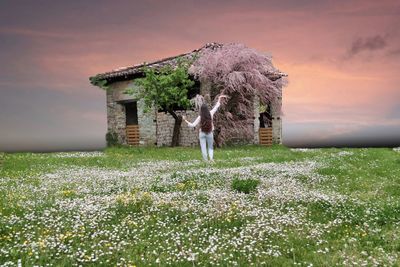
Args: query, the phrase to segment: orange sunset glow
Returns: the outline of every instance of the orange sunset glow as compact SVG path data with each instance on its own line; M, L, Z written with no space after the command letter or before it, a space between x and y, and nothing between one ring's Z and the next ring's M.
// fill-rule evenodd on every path
M229 43L238 42L262 52L270 53L277 68L288 74L288 84L283 90L283 145L295 147L347 146L400 146L400 1L167 1L0 1L0 62L0 151L36 151L84 149L97 149L105 146L106 120L106 105L105 92L89 83L90 76L117 68L150 61L191 51L209 42Z

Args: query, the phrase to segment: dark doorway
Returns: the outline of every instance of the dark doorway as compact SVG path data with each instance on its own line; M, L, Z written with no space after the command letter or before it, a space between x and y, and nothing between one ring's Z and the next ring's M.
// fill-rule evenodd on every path
M130 102L125 104L126 114L126 125L138 125L137 102Z
M259 117L260 123L260 128L267 128L272 127L272 122L271 109L269 104L265 112L261 112Z

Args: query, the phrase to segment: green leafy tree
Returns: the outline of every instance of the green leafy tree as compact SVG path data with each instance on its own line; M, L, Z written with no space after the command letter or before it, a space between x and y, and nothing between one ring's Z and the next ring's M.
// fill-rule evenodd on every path
M169 65L163 67L159 69L150 68L146 64L143 68L143 70L145 77L136 79L135 82L139 89L139 97L143 99L145 103L145 111L154 106L155 108L160 109L172 115L175 121L171 146L179 146L180 128L182 121L182 116L175 113L176 108L188 109L191 105L190 101L187 96L190 89L194 87L194 82L189 77L188 68L191 63L190 60L185 60L179 57L175 68ZM132 95L133 89L129 89L125 92Z

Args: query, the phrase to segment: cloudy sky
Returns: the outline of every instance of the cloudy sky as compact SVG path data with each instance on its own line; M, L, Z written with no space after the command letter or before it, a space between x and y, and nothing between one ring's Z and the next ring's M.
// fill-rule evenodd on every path
M201 0L91 1L35 1L1 0L0 8L0 150L12 151L65 150L81 150L105 147L106 118L105 92L89 83L88 77L123 66L127 66L191 51L209 42L239 42L263 52L271 52L276 67L289 74L289 83L283 93L283 144L290 146L400 146L400 1L329 1L283 0L269 1Z

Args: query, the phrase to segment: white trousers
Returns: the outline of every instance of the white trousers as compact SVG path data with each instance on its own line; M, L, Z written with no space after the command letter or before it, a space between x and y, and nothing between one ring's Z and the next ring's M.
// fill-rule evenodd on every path
M206 143L208 147L208 155L211 161L212 159L213 161L213 134L212 130L211 132L207 134L201 131L199 131L199 136L200 144L202 155L204 160L207 160L207 154Z

